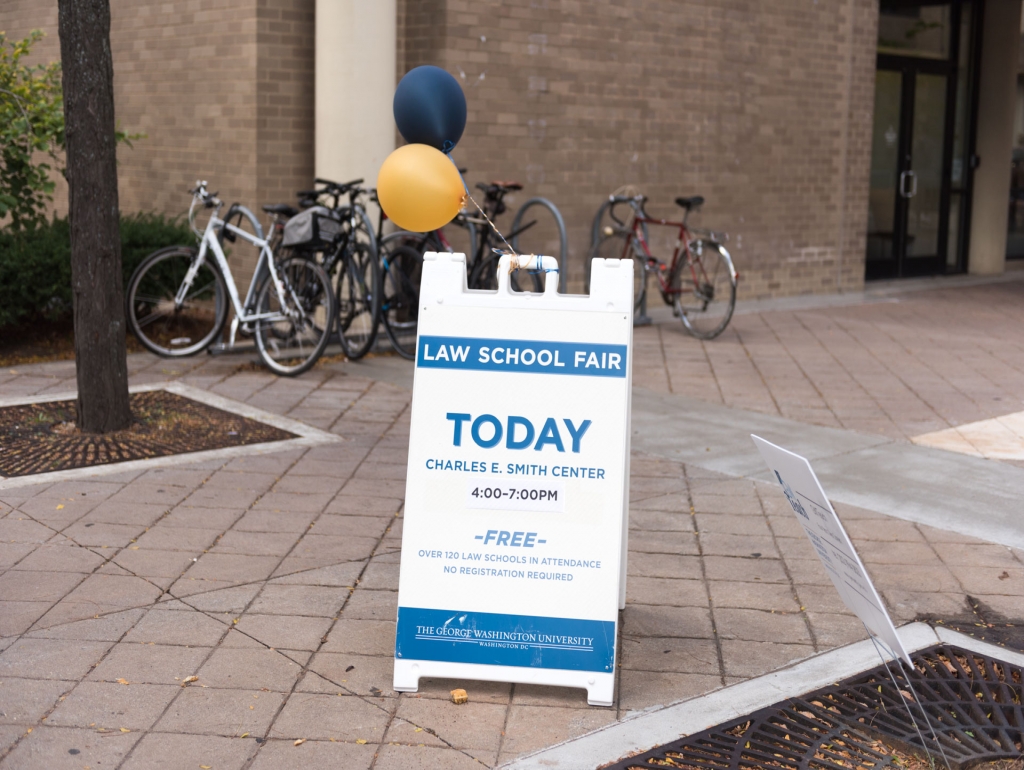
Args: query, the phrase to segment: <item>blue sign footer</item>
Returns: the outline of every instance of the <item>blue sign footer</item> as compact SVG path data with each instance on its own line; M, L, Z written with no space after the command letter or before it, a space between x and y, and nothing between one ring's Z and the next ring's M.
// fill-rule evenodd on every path
M457 611L453 610L399 607L396 640L396 657L405 659L604 672L611 672L614 666L615 622L609 621Z

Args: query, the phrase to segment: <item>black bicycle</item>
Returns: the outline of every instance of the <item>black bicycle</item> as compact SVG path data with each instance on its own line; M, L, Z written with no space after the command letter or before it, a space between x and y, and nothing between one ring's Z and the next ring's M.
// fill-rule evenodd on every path
M336 296L337 334L343 351L350 360L362 358L371 350L376 339L380 315L382 282L377 237L359 197L364 191L361 178L342 184L317 177L314 190L298 191L299 204L304 210L296 213L284 224L281 246L298 250L320 261L324 269L331 277ZM272 213L278 213L283 206L263 207Z

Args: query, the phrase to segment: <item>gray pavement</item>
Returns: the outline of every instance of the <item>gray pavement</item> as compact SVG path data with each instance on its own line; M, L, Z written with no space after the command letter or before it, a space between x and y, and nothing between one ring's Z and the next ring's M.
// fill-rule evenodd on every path
M1024 284L1005 281L890 293L883 302L792 307L763 305L737 316L724 338L706 344L685 337L672 319L636 333L633 466L626 610L622 613L617 701L612 709L588 708L583 691L469 682L425 681L418 694L397 694L390 687L412 367L388 356L354 363L325 362L298 380L275 379L241 356L164 361L145 355L130 357L132 383L174 380L339 435L337 443L0 490L0 768L138 768L493 767L655 706L700 697L862 638L864 629L843 607L779 492L760 478L747 433L756 432L810 456L897 623L928 615L963 615L968 594L1003 616L1020 618L1024 594L1024 553L1019 548L1020 466L915 447L908 440L922 432L1023 409L1024 343L1018 342ZM64 362L0 370L0 395L11 398L73 390L74 364ZM454 685L467 688L471 702L457 707L447 699Z

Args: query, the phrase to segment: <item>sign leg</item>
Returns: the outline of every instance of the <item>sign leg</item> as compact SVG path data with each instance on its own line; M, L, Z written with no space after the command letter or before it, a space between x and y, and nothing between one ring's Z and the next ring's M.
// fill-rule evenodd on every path
M400 692L418 692L418 681L420 677L419 665L416 663L399 659L395 659L393 685L394 690Z

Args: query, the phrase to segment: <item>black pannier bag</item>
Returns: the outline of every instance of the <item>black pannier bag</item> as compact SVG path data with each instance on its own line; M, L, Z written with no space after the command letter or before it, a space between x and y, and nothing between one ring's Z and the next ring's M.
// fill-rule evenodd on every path
M299 213L287 221L284 227L282 246L294 248L307 248L320 249L328 246L341 234L342 224L339 218L328 208L321 206L315 206Z

